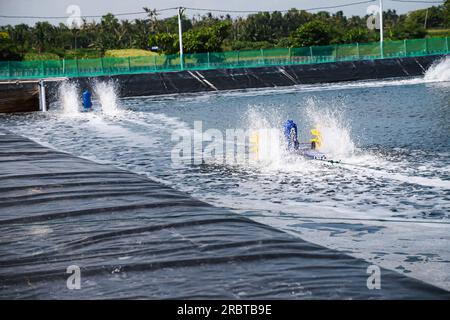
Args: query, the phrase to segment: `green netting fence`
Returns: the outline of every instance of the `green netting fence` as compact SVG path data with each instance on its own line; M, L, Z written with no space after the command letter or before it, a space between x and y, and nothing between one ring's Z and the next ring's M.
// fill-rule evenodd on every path
M197 70L227 68L255 67L281 65L323 63L341 61L369 60L386 58L413 57L440 54L450 54L449 46L450 42L450 37L445 38L432 38L396 41L385 41L381 51L379 42L307 47L299 48L278 48L259 50L188 54L184 55L183 70ZM89 76L171 71L177 71L181 69L180 56L176 55L159 55L140 57L63 60L21 61L0 61L0 79L9 79Z

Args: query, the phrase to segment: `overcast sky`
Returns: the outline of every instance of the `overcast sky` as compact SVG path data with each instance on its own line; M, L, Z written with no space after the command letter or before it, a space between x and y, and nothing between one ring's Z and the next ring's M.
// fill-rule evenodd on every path
M361 0L250 0L141 0L22 0L0 0L0 15L17 16L67 16L66 11L69 5L78 5L81 10L81 15L102 15L109 12L114 13L120 13L137 12L141 11L144 6L152 8L160 9L179 6L214 9L247 10L266 10L270 11L279 10L283 10L291 8L305 9L325 6L329 6L364 1ZM398 13L404 13L409 11L432 6L432 4L426 3L401 3L388 0L383 0L385 10L390 9L396 9ZM66 21L63 19L34 19L14 18L12 19L0 17L0 25L25 23L32 24L40 20L47 20L55 24ZM326 10L333 12L341 9L347 16L356 15L365 15L367 8L371 3L350 6L339 9L334 9ZM121 19L132 19L146 16L144 15L138 15L134 16L120 16ZM166 17L170 15L175 15L175 11L170 11L161 13L160 17ZM189 10L188 15L190 16L195 13ZM204 12L196 12L197 15ZM440 1L438 0L427 0L430 1ZM379 3L374 1L373 4Z

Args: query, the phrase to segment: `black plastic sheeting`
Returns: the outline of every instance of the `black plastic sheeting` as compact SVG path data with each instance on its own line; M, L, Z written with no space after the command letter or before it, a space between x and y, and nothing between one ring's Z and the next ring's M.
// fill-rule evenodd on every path
M419 281L389 270L381 269L381 290L368 290L366 283L369 263L305 241L223 209L214 207L141 176L103 164L98 164L44 147L32 141L0 129L0 299L26 299L45 298L65 299L82 298L243 298L279 298L296 299L339 298L368 298L401 299L432 298L450 299L450 293ZM81 290L69 290L66 285L67 278L66 267L77 264L81 270Z
M71 78L70 81L76 81L83 90L87 88L92 90L93 80L106 81L112 80L118 83L121 97L158 95L167 94L186 93L272 87L288 86L306 84L341 82L419 76L423 75L433 63L443 57L442 55L434 55L411 58L402 58L350 61L328 63L293 65L246 68L217 69L209 70L149 73L107 76ZM56 81L47 83L47 97L50 102L55 100L57 90L59 83Z

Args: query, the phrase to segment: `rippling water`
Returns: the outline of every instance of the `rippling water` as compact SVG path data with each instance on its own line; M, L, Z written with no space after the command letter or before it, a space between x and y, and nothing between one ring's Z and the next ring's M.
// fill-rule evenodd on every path
M79 113L72 97L77 95L77 88L69 85L61 91L59 103L49 112L20 115L0 115L0 126L57 149L101 162L107 162L150 177L213 204L225 207L308 240L363 258L450 290L450 115L450 82L416 78L412 79L227 92L115 100L110 86L101 83L95 106L104 105L94 113ZM341 160L342 164L332 164L287 157L279 145L271 145L271 155L259 163L244 163L228 166L219 162L200 165L186 165L174 168L171 161L172 132L177 129L193 130L194 121L203 120L203 129L216 128L224 132L228 128L250 129L260 125L278 129L287 117L299 123L301 137L305 139L311 126L319 126L324 137L324 147L330 157Z

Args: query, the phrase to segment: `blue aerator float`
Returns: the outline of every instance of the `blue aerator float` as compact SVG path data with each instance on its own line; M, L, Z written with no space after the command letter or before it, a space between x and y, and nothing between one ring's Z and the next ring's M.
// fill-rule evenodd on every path
M82 112L87 112L92 111L92 107L91 94L89 90L85 90L82 95L83 104L83 108Z

